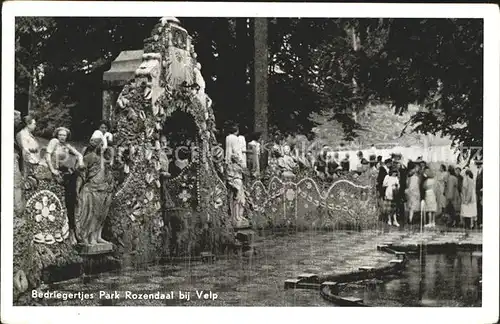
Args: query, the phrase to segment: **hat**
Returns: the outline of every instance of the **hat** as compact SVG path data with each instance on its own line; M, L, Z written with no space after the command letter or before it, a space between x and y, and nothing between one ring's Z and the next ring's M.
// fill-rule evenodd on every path
M372 162L376 162L376 155L373 154L369 156L369 161Z
M434 173L432 169L429 168L425 170L424 173L427 178L434 178Z
M91 139L103 139L104 137L103 133L99 130L97 130L92 134Z
M420 163L424 162L425 163L423 160L422 156L420 156L416 159L415 163Z
M97 130L92 134L92 135L89 141L91 146L97 147L98 146L104 141L104 136L101 131Z
M67 133L67 137L68 139L71 135L71 131L68 128L64 127L57 127L54 131L52 136L54 137L52 138L57 138L58 135L60 131L65 131Z
M383 161L385 162L383 163L387 164L392 162L392 159L389 158Z

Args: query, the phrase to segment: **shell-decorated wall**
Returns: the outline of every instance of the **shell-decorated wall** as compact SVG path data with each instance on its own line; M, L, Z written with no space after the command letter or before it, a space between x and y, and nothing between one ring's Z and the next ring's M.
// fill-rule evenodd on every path
M217 173L217 162L212 159L212 153L218 149L214 134L215 118L210 106L211 100L204 92L204 84L199 91L193 89L193 85L203 83L191 37L174 17L162 19L153 29L151 37L145 40L143 62L136 72L136 77L125 86L119 96L114 113L116 125L114 171L119 182L103 232L118 248L119 253L137 252L147 258L168 254L176 246L176 254L190 255L209 250L216 251L230 235L225 235L228 231L226 188ZM164 204L162 191L160 149L159 141L165 126L174 115L184 115L196 126L190 135L196 152L181 173L165 181L171 206L162 214ZM173 223L180 223L180 227L169 222L174 217Z
M13 250L13 297L15 302L24 294L41 283L43 270L51 266L62 267L82 262L81 258L75 250L69 236L69 225L68 212L66 208L64 189L63 185L53 180L48 168L40 166L29 166L26 170L26 177L19 175L19 170L15 171L19 177L22 188L22 201L24 205L21 211L16 208L13 223L13 235L14 239ZM20 163L16 159L15 164Z
M341 179L328 183L305 175L293 181L284 181L278 177L272 177L264 183L258 180L247 186L247 195L249 203L247 210L254 228L278 228L289 227L301 230L312 230L316 229L331 230L344 228L359 229L369 229L377 226L377 203L373 185L369 182L350 179Z

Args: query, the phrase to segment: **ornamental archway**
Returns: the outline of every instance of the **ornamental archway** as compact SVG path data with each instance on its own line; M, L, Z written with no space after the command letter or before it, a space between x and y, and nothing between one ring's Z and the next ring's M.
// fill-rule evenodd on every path
M126 84L118 98L114 112L116 128L115 141L117 155L114 162L115 173L119 183L106 227L111 240L124 252L138 251L160 255L166 250L164 235L172 235L172 231L181 231L176 234L177 245L183 246L181 254L194 254L204 250L217 250L219 246L224 245L225 233L230 229L226 226L227 214L226 189L216 170L217 161L212 160L212 149L217 145L214 134L215 119L210 106L211 100L204 92L204 82L197 64L191 38L175 18L165 18L153 28L152 36L146 40L143 62L137 70L135 79ZM178 216L182 224L182 230L174 229L171 224L165 224L161 189L160 164L161 135L170 132L170 139L183 142L181 131L173 135L169 130L169 126L174 125L188 136L193 147L188 150L191 157L189 164L181 173L167 180L169 195L173 201L169 211ZM189 120L190 129L179 128L175 120Z

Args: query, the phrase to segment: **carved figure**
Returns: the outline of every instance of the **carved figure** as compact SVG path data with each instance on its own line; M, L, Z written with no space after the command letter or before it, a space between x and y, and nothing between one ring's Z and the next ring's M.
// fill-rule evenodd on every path
M78 218L77 221L78 235L82 243L86 244L109 243L101 237L102 229L110 208L113 191L112 178L109 168L102 160L101 150L103 145L101 136L97 135L91 138L89 147L84 158L85 168L81 173L78 182L77 188L78 192L78 204L76 214Z

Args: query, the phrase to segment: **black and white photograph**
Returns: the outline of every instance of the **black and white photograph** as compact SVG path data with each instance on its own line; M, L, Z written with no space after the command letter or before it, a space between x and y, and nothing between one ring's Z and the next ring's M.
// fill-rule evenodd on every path
M125 315L132 311L146 322L173 320L165 314L174 313L182 322L201 321L306 321L315 316L346 316L345 322L371 322L375 316L388 323L419 319L434 324L447 317L453 323L493 323L498 319L499 133L499 8L494 5L430 5L218 3L15 2L3 6L2 92L2 323L19 323L68 321L70 316L98 316L101 320L138 321Z

